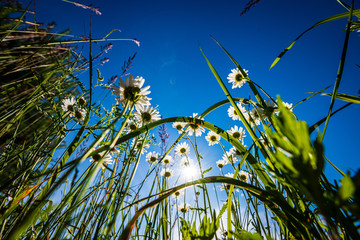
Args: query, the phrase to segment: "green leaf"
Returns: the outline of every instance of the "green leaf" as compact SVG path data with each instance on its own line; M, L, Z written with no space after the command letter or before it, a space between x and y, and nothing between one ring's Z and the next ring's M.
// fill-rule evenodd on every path
M210 168L204 171L203 174L204 176L208 171L209 173L212 169L212 168L211 166Z
M338 194L341 199L341 200L346 201L355 193L356 188L350 176L349 175L345 175L343 179L341 180L341 184L342 184L338 191Z
M233 234L236 238L238 240L263 240L263 239L261 235L257 233L253 233L243 230L241 230L241 233L238 233L234 232Z

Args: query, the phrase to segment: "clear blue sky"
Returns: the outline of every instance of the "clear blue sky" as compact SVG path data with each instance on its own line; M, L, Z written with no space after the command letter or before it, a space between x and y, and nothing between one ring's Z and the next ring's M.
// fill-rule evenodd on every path
M292 42L301 32L322 19L346 11L334 0L263 0L247 13L240 17L247 0L200 1L188 0L163 0L159 1L137 0L126 1L108 0L77 0L84 5L91 4L101 11L102 15L92 14L92 38L101 38L114 28L122 30L111 35L112 38L137 38L140 42L140 47L129 41L117 41L109 54L110 61L99 68L106 80L112 76L120 73L124 60L136 52L137 54L130 72L146 79L146 85L151 85L152 106L159 105L160 112L164 117L181 116L188 116L195 112L200 113L213 104L226 98L208 67L199 49L201 47L224 81L234 66L225 54L208 35L215 37L249 73L250 78L260 85L274 97L278 94L287 102L295 103L308 96L310 92L314 92L334 83L345 36L344 31L346 19L322 25L303 36L275 67L269 71L270 65L280 52ZM345 172L351 168L360 168L359 150L360 118L360 106L355 104L332 118L324 141L326 156ZM91 12L59 0L36 0L36 21L46 23L56 21L58 31L70 28L75 36L89 34L89 21ZM359 33L352 33L346 66L339 92L356 95L359 89L359 68L354 65L360 63ZM311 125L326 116L331 98L324 96L318 96L293 109L297 116ZM209 115L206 120L227 129L236 123L226 116L227 107L223 107L214 114ZM248 86L232 91L233 97L248 97L249 91ZM177 137L177 133L167 126L172 137ZM345 102L337 101L336 107L342 106ZM222 158L221 154L213 160Z

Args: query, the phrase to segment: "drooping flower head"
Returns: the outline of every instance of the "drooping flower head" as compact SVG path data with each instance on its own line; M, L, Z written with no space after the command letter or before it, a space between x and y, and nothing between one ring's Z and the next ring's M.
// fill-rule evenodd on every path
M130 75L126 77L126 82L124 82L120 77L119 80L119 87L113 86L112 89L113 89L112 93L120 96L116 98L116 103L117 105L121 104L124 106L127 101L128 101L135 104L135 106L141 105L146 106L150 105L149 99L150 100L152 99L146 96L151 92L147 90L151 87L149 86L145 86L147 87L142 88L145 81L145 79L141 77L137 77L134 79L132 74L130 74Z
M215 144L218 144L220 140L220 136L217 134L211 131L210 130L205 138L208 142L210 147L211 146Z
M201 136L204 131L205 133L205 129L199 125L194 123L190 123L188 129L187 127L187 132L189 136L192 136L195 132L195 136ZM203 120L203 118L199 118L201 117L196 113L193 113L192 117L191 115L190 117L198 119Z
M239 69L232 69L230 74L229 74L227 78L229 83L232 83L232 89L236 88L240 88L246 82L246 78L243 75ZM243 69L246 74L248 73L248 71L244 69Z
M138 105L134 108L136 108L136 112L134 114L137 121L142 123L144 125L158 120L161 119L158 110L150 106Z
M183 156L188 154L190 153L190 149L189 145L185 142L181 142L183 143L179 143L176 147L175 150L175 154L179 156Z

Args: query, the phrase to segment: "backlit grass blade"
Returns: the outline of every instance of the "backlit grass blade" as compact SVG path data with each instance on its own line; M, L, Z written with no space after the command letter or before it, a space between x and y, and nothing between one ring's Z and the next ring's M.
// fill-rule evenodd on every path
M346 32L344 44L343 48L340 62L338 70L334 88L332 95L331 101L328 113L323 131L321 135L320 141L323 141L331 115L332 111L335 101L338 89L341 81L345 63L347 51L351 25L353 12L354 4L354 0L352 2L352 6L350 10L348 22Z
M356 9L358 10L353 10L353 12L352 13L348 12L343 13L332 16L324 19L318 22L306 30L297 37L288 47L283 50L275 60L270 67L270 69L274 67L278 62L293 46L304 34L316 27L322 24L336 20L347 17L350 15L355 14L360 14L360 9Z

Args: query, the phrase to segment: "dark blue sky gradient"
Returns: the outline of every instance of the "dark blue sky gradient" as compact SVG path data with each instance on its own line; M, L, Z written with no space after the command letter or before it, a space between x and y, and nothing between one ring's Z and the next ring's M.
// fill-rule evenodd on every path
M124 60L138 52L130 72L146 79L145 85L151 85L152 106L159 105L159 111L164 117L181 116L188 116L195 112L200 113L213 104L226 98L207 65L199 49L201 47L224 81L234 66L226 55L208 35L213 36L227 49L243 68L249 70L249 76L275 98L278 93L286 102L295 103L315 92L335 82L345 35L346 19L321 25L303 36L273 69L269 70L271 64L282 50L286 47L302 32L317 22L325 18L346 11L334 0L263 0L243 16L239 16L247 1L243 0L203 1L186 0L178 1L118 1L114 0L90 1L77 1L83 4L92 4L100 9L102 16L92 14L92 38L101 38L113 29L122 29L112 34L110 38L137 38L140 42L140 47L130 41L113 41L114 47L106 56L111 60L103 66L97 66L107 81L112 76L120 73ZM332 118L324 140L326 156L345 172L351 168L360 168L359 156L360 106L355 104ZM36 0L37 21L47 23L53 21L57 23L56 31L70 28L75 36L88 35L91 12L59 0ZM359 89L359 68L354 65L360 63L359 33L351 33L347 62L339 92L356 95ZM327 115L331 98L324 96L317 96L296 107L294 111L300 119L305 120L311 125ZM227 129L236 124L226 115L227 105L209 115L205 120ZM248 97L249 89L246 85L240 89L230 90L234 97ZM339 177L327 165L327 169L334 177ZM174 139L178 134L167 126ZM342 106L345 102L337 101L334 108ZM109 107L114 101L111 95L108 100ZM212 158L215 161L221 158L220 154ZM87 73L82 76L85 82L88 78ZM87 45L83 45L86 56Z

